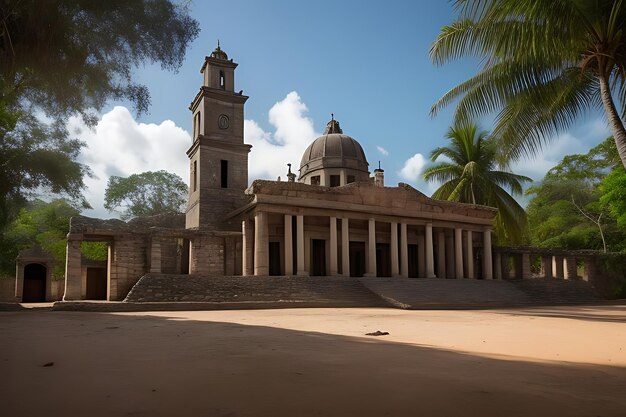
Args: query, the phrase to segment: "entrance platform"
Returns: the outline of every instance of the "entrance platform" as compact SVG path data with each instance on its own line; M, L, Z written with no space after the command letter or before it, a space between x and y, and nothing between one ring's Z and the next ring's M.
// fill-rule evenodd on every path
M392 307L406 309L480 309L534 306L592 304L606 304L586 281L578 280L536 279L522 280L502 280L370 278L273 276L254 277L234 276L219 277L161 274L146 274L132 289L123 302L76 301L55 303L54 310L115 311L146 311L263 309L284 308L347 307Z

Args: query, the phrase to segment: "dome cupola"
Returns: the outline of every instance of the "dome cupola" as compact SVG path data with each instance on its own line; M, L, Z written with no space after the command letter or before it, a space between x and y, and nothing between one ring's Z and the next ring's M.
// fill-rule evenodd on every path
M334 115L327 124L324 134L313 141L305 151L301 161L299 182L315 185L332 186L339 186L358 181L368 181L369 177L368 164L364 151L358 141L349 136L344 134L338 121L334 119Z

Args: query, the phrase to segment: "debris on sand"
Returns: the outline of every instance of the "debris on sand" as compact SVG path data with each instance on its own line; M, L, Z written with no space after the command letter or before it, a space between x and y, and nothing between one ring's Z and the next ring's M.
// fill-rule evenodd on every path
M389 332L385 332L377 331L376 332L366 333L366 335L371 336L378 336L389 335Z

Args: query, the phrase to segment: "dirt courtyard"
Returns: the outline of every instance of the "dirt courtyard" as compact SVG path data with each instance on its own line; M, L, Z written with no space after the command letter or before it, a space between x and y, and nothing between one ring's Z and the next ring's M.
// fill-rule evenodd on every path
M58 312L45 310L0 313L0 409L5 416L294 416L626 416L626 305L593 307L570 307L475 311L409 311L389 309L301 309L225 311L117 313ZM385 336L365 336L377 330L391 333Z

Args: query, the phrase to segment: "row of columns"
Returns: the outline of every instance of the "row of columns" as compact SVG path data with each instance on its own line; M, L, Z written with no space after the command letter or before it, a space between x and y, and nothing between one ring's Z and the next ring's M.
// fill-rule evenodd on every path
M508 279L512 278L527 279L532 278L531 263L531 253L503 253L497 252L495 255L495 263L496 267L494 277L496 279ZM541 255L541 266L543 278L573 279L577 278L577 258L573 256L545 255ZM511 273L511 265L508 259L513 255L513 273Z
M253 230L249 219L242 222L243 240L243 275L269 275L269 255L268 212L259 211L255 214ZM284 275L308 275L305 267L304 215L296 215L296 259L297 271L293 271L293 244L292 215L286 214L284 218ZM398 222L390 222L391 237L390 250L391 276L409 277L407 223L400 223L400 245L398 249ZM465 278L462 236L462 228L455 228L454 237L454 246L447 241L443 231L439 231L437 237L438 252L437 263L438 271L452 270L451 265L446 265L445 253L454 247L455 278ZM419 275L431 278L435 276L434 244L432 223L425 223L425 237L419 239L418 264L425 267ZM371 217L368 221L367 257L366 276L375 276L377 268L376 261L376 220ZM338 250L337 217L330 216L329 251L329 266L328 271L330 275L338 275ZM349 218L341 218L342 269L343 275L348 276L350 272L349 245ZM486 228L483 233L484 262L483 269L483 278L493 279L491 248L491 228ZM472 230L466 230L466 268L468 277L474 277Z

